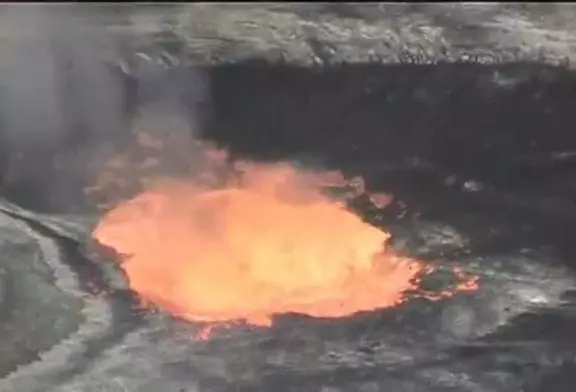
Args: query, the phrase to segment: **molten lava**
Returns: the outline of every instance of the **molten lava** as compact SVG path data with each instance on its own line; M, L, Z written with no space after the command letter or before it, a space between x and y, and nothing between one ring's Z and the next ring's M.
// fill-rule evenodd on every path
M389 234L364 222L340 202L331 200L305 182L305 175L288 166L276 165L253 168L242 177L242 184L218 189L206 189L191 183L169 182L157 186L122 204L105 215L93 234L99 242L113 249L123 257L123 267L129 278L131 287L149 301L190 320L216 322L241 320L260 325L269 325L273 314L300 313L320 317L339 317L357 312L396 305L402 301L404 291L414 287L413 280L421 268L419 263L387 253L385 246Z
M144 191L107 212L94 230L93 237L101 244L114 250L120 257L130 285L146 303L153 304L190 321L217 323L243 321L255 325L268 326L276 314L296 313L319 317L342 317L358 312L394 306L406 299L407 292L417 288L419 277L426 269L423 263L396 254L385 247L390 234L367 223L350 211L342 201L328 196L323 190L328 187L349 185L338 172L318 173L300 170L289 164L257 164L245 162L237 165L225 177L203 173L192 180L165 180L148 183ZM365 192L363 180L357 178L351 185L355 194ZM391 202L391 196L377 195L372 200L381 206ZM205 156L223 165L224 158L211 150Z

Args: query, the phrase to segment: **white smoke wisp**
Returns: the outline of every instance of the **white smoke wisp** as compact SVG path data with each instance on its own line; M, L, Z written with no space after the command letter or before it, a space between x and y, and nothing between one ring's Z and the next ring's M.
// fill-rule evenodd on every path
M197 115L199 104L206 101L207 91L204 78L182 66L167 68L154 62L132 62L129 76L137 86L137 91L127 91L128 75L121 74L119 44L104 25L101 9L89 6L71 5L14 4L3 6L0 18L0 35L9 37L9 44L3 45L4 53L0 72L2 129L5 134L8 160L3 189L11 189L17 199L23 193L42 193L45 207L52 210L66 209L81 197L82 184L90 172L98 171L98 165L116 150L129 143L138 127L154 128L156 132L172 131L191 138L200 126ZM170 151L165 151L167 159L171 156Z

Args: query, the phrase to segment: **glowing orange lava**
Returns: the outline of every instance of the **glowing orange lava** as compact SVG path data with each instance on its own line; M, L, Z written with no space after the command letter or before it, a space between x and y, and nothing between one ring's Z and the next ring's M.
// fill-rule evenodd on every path
M149 301L159 305L182 317L196 321L220 321L245 320L251 324L270 325L272 315L292 312L321 317L340 317L360 311L397 305L403 298L403 291L414 287L413 279L422 268L418 262L386 253L385 244L390 235L364 222L339 202L331 200L312 187L290 166L277 165L259 167L243 176L243 185L211 190L186 183L168 182L151 189L110 211L94 231L95 239L123 255L123 267L129 278L131 287Z
M210 176L198 176L195 181L165 180L148 183L144 191L107 212L94 230L93 236L101 244L115 250L120 257L130 285L144 300L190 321L214 323L242 321L255 325L268 326L276 314L296 313L319 317L341 317L364 311L394 306L406 299L407 291L417 289L419 275L427 270L423 263L394 253L385 246L390 234L367 223L347 208L344 202L327 196L324 187L349 185L338 172L321 173L299 170L288 164L259 164L244 162L234 166L234 175L219 183ZM352 184L353 193L365 192L363 180L357 178ZM377 195L373 201L384 206L392 201L389 195ZM205 155L222 163L225 159L211 150Z

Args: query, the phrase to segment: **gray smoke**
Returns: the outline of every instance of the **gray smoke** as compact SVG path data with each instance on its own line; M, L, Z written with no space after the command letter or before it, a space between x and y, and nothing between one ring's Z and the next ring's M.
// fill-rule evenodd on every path
M104 159L130 141L129 127L135 114L139 126L150 121L157 130L171 126L173 131L184 133L191 137L196 128L194 110L196 103L203 100L205 91L199 78L190 77L190 71L178 67L167 69L146 57L147 61L131 61L130 69L117 65L126 62L120 54L119 45L97 22L97 10L90 6L42 5L3 5L0 23L14 30L4 52L0 76L3 131L8 160L3 189L9 196L23 200L41 197L44 209L65 211L82 199L82 187L88 173L95 170ZM169 124L162 124L162 118L170 120Z

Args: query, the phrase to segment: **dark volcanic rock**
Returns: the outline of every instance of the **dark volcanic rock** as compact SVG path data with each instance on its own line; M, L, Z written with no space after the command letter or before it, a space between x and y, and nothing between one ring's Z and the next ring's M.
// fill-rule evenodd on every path
M305 64L324 62L396 62L407 59L410 53L427 60L442 59L452 60L476 57L487 63L497 61L539 59L558 63L573 58L576 43L574 33L576 8L570 4L368 4L364 5L320 3L316 4L202 4L134 6L114 5L83 5L74 10L71 6L48 7L54 13L60 12L65 8L84 18L91 24L105 26L108 31L130 45L152 48L163 47L174 54L180 54L194 62L209 62L236 61L256 57ZM0 36L6 44L12 39L29 36L32 29L23 28L22 20L28 12L22 7L10 7L16 9L3 18Z
M131 12L132 25L111 26L116 31L129 35L156 34L159 41L170 42L166 27L185 43L183 51L195 61L237 61L248 58L258 57L304 64L331 62L391 62L406 61L411 53L422 61L470 59L476 58L485 63L510 60L548 59L552 62L560 62L573 57L576 43L573 33L576 8L569 4L380 4L363 5L319 3L315 4L191 4L170 8L159 6Z

